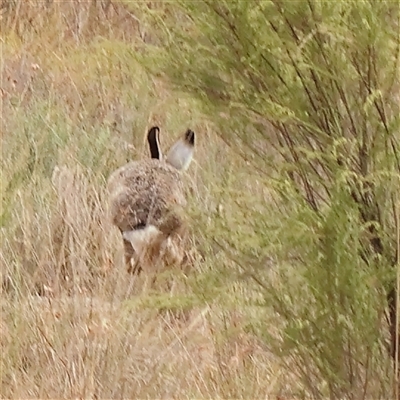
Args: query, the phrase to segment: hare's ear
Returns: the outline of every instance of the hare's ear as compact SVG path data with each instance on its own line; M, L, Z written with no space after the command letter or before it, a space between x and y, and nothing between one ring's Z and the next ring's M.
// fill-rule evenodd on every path
M189 166L192 160L194 151L195 138L195 134L192 130L188 129L185 133L170 149L167 155L166 160L172 166L179 170L186 170Z
M152 158L161 160L162 156L160 148L159 137L160 131L159 127L155 126L148 131L148 133L147 137L148 141L151 155L151 159Z

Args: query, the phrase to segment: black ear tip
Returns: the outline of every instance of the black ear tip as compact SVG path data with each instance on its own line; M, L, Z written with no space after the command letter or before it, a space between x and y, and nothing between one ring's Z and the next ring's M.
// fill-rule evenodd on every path
M159 147L159 134L160 130L158 126L153 126L148 132L147 139L149 144L151 156L151 158L156 159L160 159L161 155Z
M153 126L153 127L149 129L147 136L147 137L149 141L153 141L158 140L159 135L160 131L160 128L157 126Z
M195 134L192 130L188 129L185 134L185 138L188 143L192 145L194 145L195 141Z
M150 128L149 133L152 132L156 131L157 132L161 131L159 130L161 129L157 126L152 126L154 127Z

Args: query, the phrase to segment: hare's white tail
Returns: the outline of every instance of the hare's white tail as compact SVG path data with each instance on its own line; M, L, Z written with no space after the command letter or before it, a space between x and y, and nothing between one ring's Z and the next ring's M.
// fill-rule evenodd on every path
M149 225L142 229L126 231L122 233L123 239L130 242L136 254L141 254L148 245L150 243L158 237L161 233L154 225Z

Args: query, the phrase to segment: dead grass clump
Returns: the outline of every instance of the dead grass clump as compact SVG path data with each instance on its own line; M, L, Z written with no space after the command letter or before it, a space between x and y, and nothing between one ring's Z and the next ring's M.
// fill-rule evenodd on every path
M121 2L105 1L86 1L76 0L72 2L23 0L11 1L4 0L1 5L5 31L13 33L25 41L33 40L39 36L45 36L49 34L49 26L56 26L60 31L61 35L53 40L73 41L80 43L91 40L98 35L108 36L113 35L120 39L129 39L142 36L142 31L139 18ZM118 25L119 29L115 29Z
M2 316L10 328L10 335L3 347L1 396L9 398L77 398L100 397L104 398L185 397L207 398L211 396L264 398L268 393L278 393L282 390L277 381L282 372L269 353L249 335L242 333L235 324L238 318L237 313L227 313L223 315L225 327L221 326L218 309L209 307L193 309L183 323L170 313L159 314L151 309L126 308L123 303L113 303L94 297L79 296L69 297L62 296L56 300L28 297L12 305L3 301Z
M13 268L9 265L8 276L15 275L16 270L20 271L27 281L30 281L39 293L55 294L60 292L62 288L79 292L91 290L96 286L94 277L103 275L111 268L113 261L113 232L108 223L105 213L101 192L94 187L83 173L78 168L74 170L64 166L55 168L52 178L55 201L53 211L49 214L32 218L32 214L27 213L27 205L22 204L23 208L19 215L19 224L15 231L15 239L6 241L15 263Z

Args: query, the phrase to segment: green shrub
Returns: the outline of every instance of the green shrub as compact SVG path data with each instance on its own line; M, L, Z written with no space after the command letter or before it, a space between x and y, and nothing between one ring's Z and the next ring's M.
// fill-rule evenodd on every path
M261 323L257 325L274 350L285 356L315 397L350 398L390 396L389 354L395 357L396 327L395 276L398 263L396 213L399 207L400 160L399 141L399 3L371 1L304 2L274 1L250 2L235 0L190 2L182 0L147 13L147 18L160 28L151 52L147 48L142 60L153 72L167 79L177 91L194 97L205 114L213 120L222 138L241 154L253 170L254 185L262 182L269 188L270 198L260 205L246 195L246 186L237 196L241 210L233 220L221 218L219 239L230 243L238 263L247 268L262 286L266 305L273 307L281 319L282 327L272 342L269 326ZM391 352L382 351L387 334L384 315L389 307L391 333ZM262 260L265 255L275 256L278 284Z

